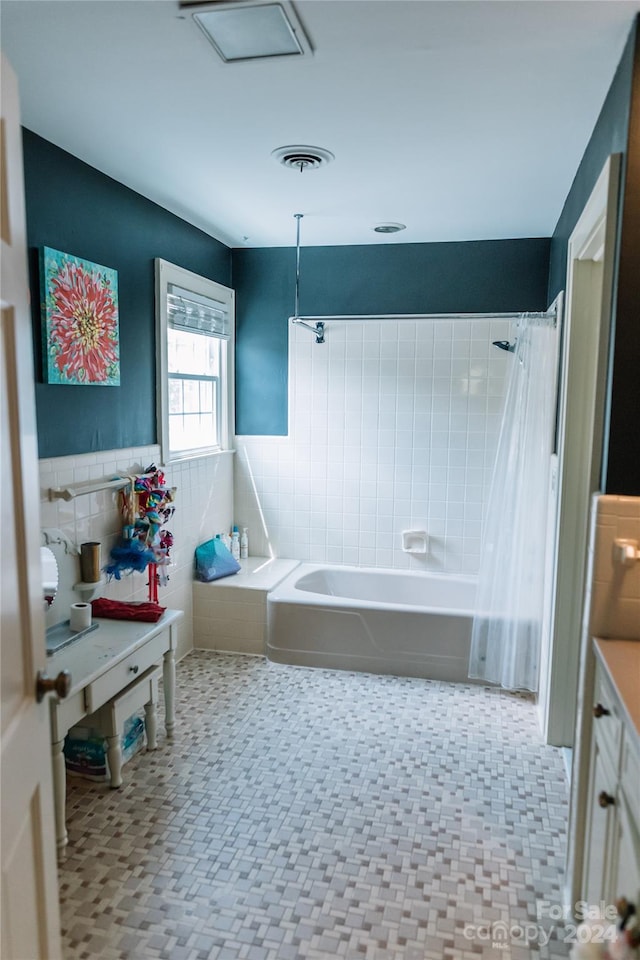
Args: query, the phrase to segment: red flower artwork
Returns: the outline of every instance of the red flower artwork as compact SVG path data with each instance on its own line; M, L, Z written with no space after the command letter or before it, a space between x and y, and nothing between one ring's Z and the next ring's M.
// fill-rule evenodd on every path
M54 271L48 276L47 306L49 334L48 341L49 367L57 367L59 382L113 385L119 383L119 345L117 289L113 289L109 274L115 278L115 271L72 258L65 259L57 263Z

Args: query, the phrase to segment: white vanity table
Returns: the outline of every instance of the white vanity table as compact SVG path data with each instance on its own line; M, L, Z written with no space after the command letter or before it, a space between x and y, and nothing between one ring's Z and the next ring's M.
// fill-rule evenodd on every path
M166 610L158 623L107 619L95 619L100 626L47 659L48 675L55 676L66 669L71 675L71 685L66 699L51 697L51 730L57 851L62 855L68 840L65 821L66 773L63 751L64 739L69 729L87 715L99 712L102 728L106 727L112 786L120 786L122 717L143 704L146 712L148 743L152 749L155 744L155 691L162 664L166 736L172 737L174 728L175 682L175 652L178 640L176 627L183 616L182 611Z

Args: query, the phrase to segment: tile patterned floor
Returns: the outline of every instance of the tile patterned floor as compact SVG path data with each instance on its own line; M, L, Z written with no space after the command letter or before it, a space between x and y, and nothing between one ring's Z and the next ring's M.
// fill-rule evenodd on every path
M541 745L532 701L475 686L274 665L263 660L195 651L177 666L180 697L176 738L171 744L161 735L157 752L137 754L124 768L125 782L120 790L73 779L68 793L69 853L60 873L65 959L200 960L418 960L568 957L569 948L555 922L536 918L540 901L560 905L568 795L560 751Z

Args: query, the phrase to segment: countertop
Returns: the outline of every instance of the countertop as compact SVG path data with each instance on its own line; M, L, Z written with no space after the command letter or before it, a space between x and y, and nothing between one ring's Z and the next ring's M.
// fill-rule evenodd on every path
M98 677L105 669L106 665L114 665L141 646L154 636L183 618L183 611L167 609L156 623L98 618L93 621L100 627L66 646L54 655L47 658L47 670L52 676L65 669L71 671L72 685L69 697Z
M628 723L631 729L635 730L637 741L640 742L640 641L634 640L599 639L595 638L594 645L596 656L603 666L611 682L617 691Z

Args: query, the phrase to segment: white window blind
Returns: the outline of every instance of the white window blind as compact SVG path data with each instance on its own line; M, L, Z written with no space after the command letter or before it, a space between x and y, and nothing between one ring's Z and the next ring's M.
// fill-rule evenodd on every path
M181 287L170 282L167 287L167 318L170 325L177 328L186 329L198 334L228 340L231 335L231 320L228 308L226 304Z

